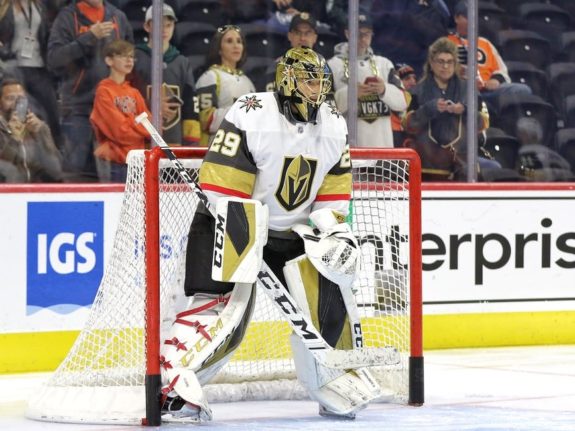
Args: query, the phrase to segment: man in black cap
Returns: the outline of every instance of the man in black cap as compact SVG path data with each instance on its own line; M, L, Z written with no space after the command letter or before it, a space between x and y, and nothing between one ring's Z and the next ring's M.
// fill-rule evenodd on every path
M302 47L307 47L313 49L318 37L317 32L317 20L307 12L303 12L292 17L287 35L291 48ZM275 72L277 62L280 58L266 70L267 81L266 79L266 91L273 91L275 84Z
M394 143L392 131L391 115L392 111L400 112L405 111L409 103L409 94L403 89L392 62L384 57L375 55L371 47L371 43L373 36L373 24L369 16L361 14L358 18L358 65L357 69L358 107L358 137L357 146L364 147L393 147ZM343 42L335 46L335 55L327 62L333 72L335 99L338 109L346 115L348 109L347 90L349 77L348 42ZM349 31L345 30L345 35L349 39Z

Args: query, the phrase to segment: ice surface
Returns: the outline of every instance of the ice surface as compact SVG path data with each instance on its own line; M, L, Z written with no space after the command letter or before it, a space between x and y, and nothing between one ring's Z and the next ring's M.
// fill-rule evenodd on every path
M421 408L390 404L376 404L359 413L356 421L336 421L317 416L317 405L310 401L249 402L212 405L215 421L201 426L204 431L221 430L243 431L250 430L298 430L427 431L508 430L535 431L575 431L575 346L539 346L526 347L432 351L425 353L425 404ZM33 430L66 431L70 430L103 431L146 430L151 428L131 426L56 424L27 420L24 416L27 396L46 378L48 374L25 374L19 375L0 376L0 430ZM195 426L168 424L161 428L168 430L190 430Z

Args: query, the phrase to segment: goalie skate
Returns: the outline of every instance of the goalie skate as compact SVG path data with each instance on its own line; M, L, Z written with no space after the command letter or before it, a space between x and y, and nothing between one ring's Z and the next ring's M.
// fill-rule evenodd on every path
M161 416L163 422L174 423L197 423L210 421L212 418L211 410L205 411L192 404L187 402L182 398L174 394L174 396L168 396L162 407Z

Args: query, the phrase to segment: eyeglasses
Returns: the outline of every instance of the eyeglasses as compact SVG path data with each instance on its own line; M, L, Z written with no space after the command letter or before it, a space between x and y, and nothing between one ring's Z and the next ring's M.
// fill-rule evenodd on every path
M125 60L129 60L136 61L136 58L134 54L116 54L115 57L117 57L121 58Z
M238 26L234 25L226 25L219 27L217 30L218 33L224 33L230 30L234 30L238 32L239 34L241 31L241 30Z
M448 67L456 65L454 60L446 60L440 59L437 59L433 60L433 62L442 67Z

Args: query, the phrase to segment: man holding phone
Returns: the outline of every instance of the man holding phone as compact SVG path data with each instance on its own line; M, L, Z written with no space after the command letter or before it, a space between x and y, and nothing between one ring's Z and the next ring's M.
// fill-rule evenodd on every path
M5 78L0 85L0 158L2 169L0 169L0 181L15 182L62 182L62 169L60 155L54 143L49 126L31 111L28 105L28 97L22 83L16 79ZM4 175L7 167L12 169L10 175Z
M357 145L361 147L394 147L391 117L391 111L401 112L405 111L409 103L409 94L404 89L391 61L384 57L375 55L371 47L371 42L373 35L373 25L371 19L366 15L360 15L358 27L358 81L357 85L358 103L358 138ZM327 62L333 72L335 95L335 100L338 108L342 113L347 114L347 90L349 77L348 42L337 44L335 50L336 55ZM349 40L349 32L346 28L345 34Z

